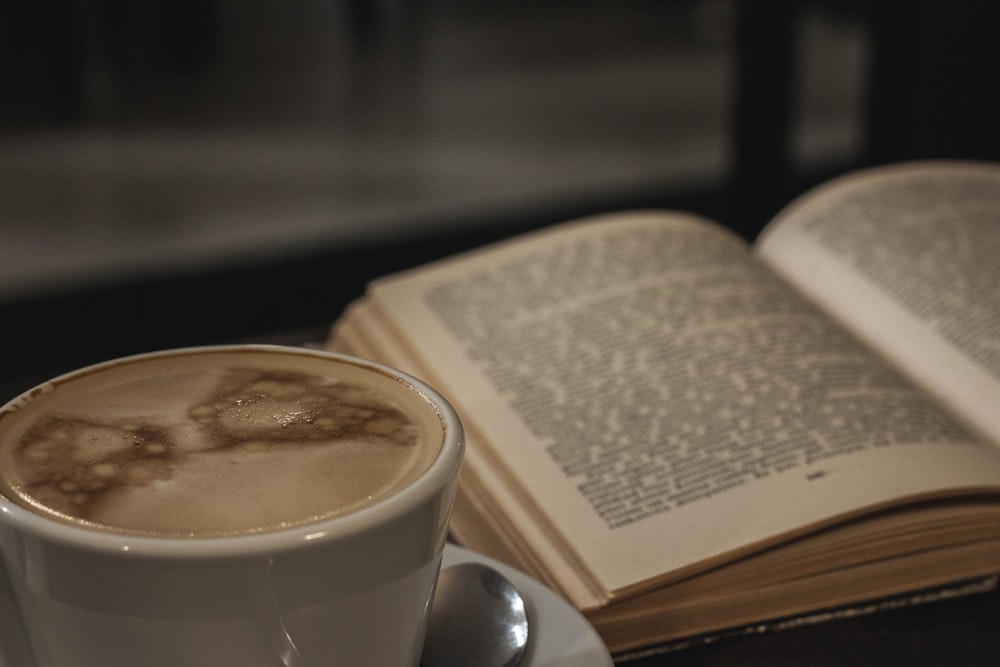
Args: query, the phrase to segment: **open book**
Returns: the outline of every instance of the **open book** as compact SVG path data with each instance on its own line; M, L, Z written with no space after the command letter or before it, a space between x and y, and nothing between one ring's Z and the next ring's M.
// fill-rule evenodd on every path
M559 225L376 281L336 324L330 347L383 361L430 381L454 402L467 428L469 444L452 526L459 542L529 572L566 596L586 614L614 653L1000 573L1000 165L930 161L872 169L836 180L800 197L771 222L753 246L716 223L677 212L622 212Z

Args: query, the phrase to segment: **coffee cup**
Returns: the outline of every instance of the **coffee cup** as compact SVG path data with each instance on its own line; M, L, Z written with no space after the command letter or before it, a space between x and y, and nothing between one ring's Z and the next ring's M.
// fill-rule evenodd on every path
M65 374L19 396L0 408L0 555L25 635L27 650L40 667L116 665L197 666L418 665L464 447L462 428L456 413L439 393L416 378L377 363L328 352L272 346L241 345L180 349L126 357Z

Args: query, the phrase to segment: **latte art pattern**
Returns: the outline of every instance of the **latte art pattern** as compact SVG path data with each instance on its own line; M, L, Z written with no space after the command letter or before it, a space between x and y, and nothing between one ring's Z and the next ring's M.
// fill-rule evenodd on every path
M296 443L321 442L347 438L384 439L399 445L412 445L417 437L414 424L399 410L373 400L371 392L361 387L345 384L323 384L322 378L291 372L263 372L247 370L229 372L220 385L218 398L193 407L188 411L192 420L201 425L217 442L216 447L236 446L255 440Z
M322 372L307 371L315 361L290 362L281 356L248 364L228 359L215 367L202 368L200 357L151 363L148 368L121 366L109 380L96 375L34 397L28 409L18 410L0 418L0 493L32 509L72 522L126 532L198 536L240 534L297 525L348 512L396 492L420 474L438 454L441 434L439 417L413 389L393 379L338 361Z
M119 487L148 485L156 480L170 479L176 456L174 444L166 433L150 425L125 423L119 424L93 423L70 417L52 417L36 424L29 430L14 453L15 461L19 461L23 469L32 471L24 489L40 503L58 512L83 519L89 518L92 507L101 502L105 495Z
M325 384L322 377L301 373L234 369L224 375L211 401L192 406L187 413L202 428L197 449L178 450L178 435L169 425L131 421L95 423L71 416L50 417L30 428L13 455L21 469L33 472L24 487L27 493L41 503L57 512L88 521L107 494L126 487L146 486L171 478L181 459L234 448L261 451L276 447L287 448L327 445L343 440L390 443L400 446L413 446L417 436L415 425L401 411L379 402L368 389L346 384Z

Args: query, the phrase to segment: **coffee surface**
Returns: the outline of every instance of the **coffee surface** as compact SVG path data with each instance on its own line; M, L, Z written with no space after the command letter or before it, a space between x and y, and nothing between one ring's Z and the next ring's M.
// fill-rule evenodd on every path
M303 354L244 350L236 352L198 352L126 362L48 385L0 416L0 492L15 502L60 520L113 531L158 535L215 536L252 533L299 525L350 512L378 501L408 485L429 467L442 447L443 431L440 415L415 389L394 377L347 362Z

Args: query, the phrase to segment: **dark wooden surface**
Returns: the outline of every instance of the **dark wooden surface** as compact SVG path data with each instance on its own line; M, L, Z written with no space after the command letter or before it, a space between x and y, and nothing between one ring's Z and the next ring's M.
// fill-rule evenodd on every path
M722 665L781 667L837 667L877 665L947 665L984 666L1000 664L1000 645L995 632L1000 622L1000 593L994 591L867 614L787 629L724 639L704 645L624 663L634 667L704 667Z

